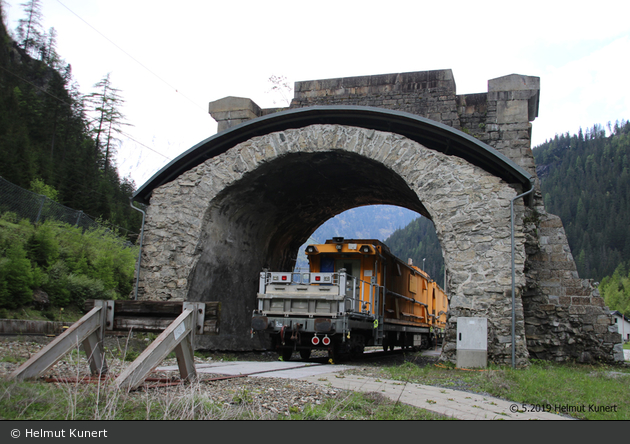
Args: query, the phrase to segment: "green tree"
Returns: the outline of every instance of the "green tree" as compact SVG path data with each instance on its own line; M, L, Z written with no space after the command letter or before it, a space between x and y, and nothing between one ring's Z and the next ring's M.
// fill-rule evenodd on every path
M41 7L41 0L30 0L20 5L24 8L25 18L19 20L18 23L17 34L23 49L30 53L37 52L42 40L43 35L41 22L42 18Z
M87 96L88 103L92 104L92 110L93 118L91 124L91 131L95 138L96 151L103 156L103 170L106 175L115 154L114 142L118 140L116 135L122 133L122 126L129 125L124 122L124 115L121 113L120 108L124 102L119 89L113 88L110 78L110 72L101 81L93 86L98 90Z
M419 217L403 228L395 231L385 241L393 254L403 260L412 259L414 265L418 266L424 269L438 284L444 288L444 263L441 246L438 239L433 223L428 219L424 217Z
M133 182L121 179L112 164L115 144L117 115L109 110L98 133L90 131L95 127L87 114L86 99L73 79L71 65L62 63L55 49L56 32L53 27L46 36L39 28L39 2L24 4L33 8L35 21L23 20L17 32L22 34L21 42L37 41L38 45L25 51L10 38L2 20L0 26L0 176L18 186L29 189L32 181L37 180L57 191L57 201L65 206L82 211L94 219L101 219L123 228L130 233L130 240L135 240L141 221L141 216L129 206L129 199L135 189ZM41 38L32 39L32 30L38 30ZM0 2L0 13L4 9ZM95 140L98 135L98 147Z
M56 202L58 201L58 194L57 190L53 187L45 184L41 179L36 178L31 181L30 190L38 194L46 196L49 199Z
M0 301L0 306L12 309L25 305L31 302L32 298L32 288L34 281L34 276L30 261L28 260L26 252L21 244L13 244L7 249L5 258L0 258L0 280L5 281L0 286L0 294L3 298Z
M630 317L630 262L619 264L612 276L605 277L599 285L599 290L607 306L612 310L616 310Z
M568 134L556 135L554 139L534 148L533 152L536 163L546 210L562 219L570 247L575 259L578 272L581 277L599 280L612 274L620 262L630 260L630 174L624 170L630 151L630 122L619 121L609 126L611 134L607 135L602 125L596 125L575 135Z

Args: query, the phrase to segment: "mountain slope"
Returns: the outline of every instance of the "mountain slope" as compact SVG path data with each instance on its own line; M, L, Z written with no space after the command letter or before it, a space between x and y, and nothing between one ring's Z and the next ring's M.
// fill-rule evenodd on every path
M610 136L601 126L596 125L585 132L581 131L576 135L563 134L533 149L546 210L562 219L580 277L600 280L605 276L612 275L616 268L621 262L630 260L630 122L624 121L609 127Z
M0 160L0 175L10 182L28 190L36 179L57 190L59 203L83 212L95 219L99 218L135 233L139 232L141 216L129 206L129 199L135 187L133 183L119 177L114 168L103 167L104 155L102 148L93 137L94 133L86 116L85 97L78 92L72 78L70 65L62 63L51 47L44 51L44 43L38 42L41 49L39 58L12 40L4 27L4 16L0 26ZM0 2L0 16L3 6Z

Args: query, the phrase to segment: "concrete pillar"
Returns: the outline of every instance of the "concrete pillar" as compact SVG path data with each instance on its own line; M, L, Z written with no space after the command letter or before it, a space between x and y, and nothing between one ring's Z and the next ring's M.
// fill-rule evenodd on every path
M243 98L230 96L209 103L209 112L218 124L218 128L217 132L221 132L244 122L262 116L261 108L249 98Z
M540 78L515 74L488 80L488 103L495 105L493 112L488 114L487 129L496 134L489 137L492 141L491 145L525 169L531 174L535 176L535 164L531 147L531 123L538 115L540 88Z

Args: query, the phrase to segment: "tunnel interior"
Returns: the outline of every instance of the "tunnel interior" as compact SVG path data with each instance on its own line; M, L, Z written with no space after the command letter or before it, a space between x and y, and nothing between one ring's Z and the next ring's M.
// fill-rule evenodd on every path
M292 271L300 247L318 227L332 217L348 209L364 205L387 204L408 208L430 219L430 215L417 196L400 176L380 163L357 154L344 151L329 151L313 153L293 153L280 157L261 165L224 190L213 199L204 218L202 235L198 247L198 258L189 278L188 299L194 301L221 301L221 334L217 337L202 337L201 348L232 350L265 348L263 344L250 338L250 317L255 305L259 273L265 268L276 271Z

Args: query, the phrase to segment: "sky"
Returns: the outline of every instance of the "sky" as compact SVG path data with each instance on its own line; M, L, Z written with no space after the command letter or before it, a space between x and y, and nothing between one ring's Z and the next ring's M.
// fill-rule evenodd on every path
M291 86L296 81L443 69L453 69L458 94L487 92L487 80L513 73L541 77L539 116L533 121L532 147L561 134L630 118L630 85L628 73L630 49L630 3L626 0L574 1L448 1L304 1L126 0L42 0L43 29L54 27L57 33L57 52L71 67L82 94L92 93L94 85L110 73L110 79L126 101L121 108L127 122L118 152L119 173L141 185L176 156L216 133L216 123L208 113L208 103L227 96L249 97L261 107L286 106L279 94L271 92L270 76L285 76ZM7 28L15 30L18 19L25 17L21 0L4 0Z

